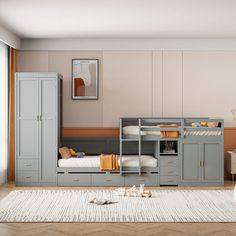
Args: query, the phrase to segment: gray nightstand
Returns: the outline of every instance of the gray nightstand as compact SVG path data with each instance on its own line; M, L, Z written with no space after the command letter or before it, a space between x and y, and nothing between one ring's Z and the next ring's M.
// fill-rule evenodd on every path
M232 181L234 181L234 174L236 174L236 152L230 151L226 152L228 153L227 158L227 172L231 174L232 176Z

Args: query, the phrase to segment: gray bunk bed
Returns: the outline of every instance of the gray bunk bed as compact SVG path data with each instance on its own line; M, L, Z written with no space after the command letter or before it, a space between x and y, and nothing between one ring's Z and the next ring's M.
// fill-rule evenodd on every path
M224 158L223 154L224 128L222 119L194 118L149 118L133 117L131 118L120 118L120 135L119 139L114 138L108 139L63 139L63 145L77 148L79 145L83 151L90 155L98 155L95 158L99 159L98 154L104 153L119 153L119 171L101 171L99 167L67 167L57 166L57 182L59 186L125 186L138 185L142 183L148 186L171 185L186 185L190 186L197 185L223 185L224 181ZM132 153L132 159L136 161L135 166L129 166L125 165L125 161ZM218 124L214 127L203 126L197 127L200 122L211 124ZM172 135L178 133L177 137ZM196 127L191 126L194 123Z

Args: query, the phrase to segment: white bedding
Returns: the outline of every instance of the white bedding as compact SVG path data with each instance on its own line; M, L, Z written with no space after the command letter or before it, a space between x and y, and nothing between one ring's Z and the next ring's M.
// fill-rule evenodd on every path
M82 158L78 158L60 159L58 161L58 166L61 167L92 167L99 168L100 166L99 157L101 156L86 156ZM122 166L125 167L137 167L139 166L138 162L139 160L138 156L130 155L128 156L122 156ZM141 162L141 166L144 167L157 167L157 159L152 156L146 155L142 155ZM120 159L118 162L120 166Z
M126 135L139 135L139 126L127 126L123 127L123 134ZM149 130L151 131L141 131L141 135L160 135L160 131L155 131ZM151 127L155 128L160 127L159 125L157 126L146 126L147 128L151 128Z

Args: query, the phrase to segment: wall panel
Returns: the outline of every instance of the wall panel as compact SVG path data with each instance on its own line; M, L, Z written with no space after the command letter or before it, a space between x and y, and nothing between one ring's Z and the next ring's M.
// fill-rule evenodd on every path
M103 74L104 78L103 89L103 126L107 127L119 126L119 117L134 116L152 116L152 52L144 51L108 51L103 53Z
M103 67L102 52L98 51L49 51L49 71L55 71L61 73L63 76L63 127L102 127L103 113L102 115L103 97ZM72 59L99 59L99 100L72 100L71 96L72 86L71 88L72 74Z
M48 72L48 51L18 51L17 56L17 71L20 72L36 72L34 71L41 72Z
M152 107L153 116L160 117L164 116L163 115L163 104L162 102L163 92L163 52L161 51L153 51L152 64L152 74L153 80L152 84L153 88L152 92L153 96Z
M226 126L235 126L236 122L232 120L231 109L236 107L236 97L235 93L236 83L236 52L213 51L185 51L183 55L183 115L196 117L196 116L219 117L224 118Z
M182 79L182 52L180 51L167 51L163 52L163 107L163 116L166 117L181 117L182 115L182 98L183 100L182 93L183 93L182 86L183 86Z

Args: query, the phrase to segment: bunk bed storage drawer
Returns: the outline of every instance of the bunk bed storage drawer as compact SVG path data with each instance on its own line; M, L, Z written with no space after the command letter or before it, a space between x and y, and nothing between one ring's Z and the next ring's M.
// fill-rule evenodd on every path
M165 158L160 158L159 161L160 161L160 165L161 167L166 166L177 166L177 164L178 158L174 157L163 157Z
M178 176L160 176L160 185L178 185Z
M35 171L17 171L16 178L17 176L17 184L20 183L37 183L39 180L39 173Z
M160 169L160 175L178 175L177 167L175 166L165 166L161 168Z
M91 184L91 175L89 174L58 174L58 186L90 186Z
M92 186L124 186L124 177L119 175L120 174L92 174Z
M141 184L145 184L145 186L157 186L159 185L158 176L157 174L143 174L140 176L136 174L129 174L125 175L125 186L130 186L134 185L139 186Z

